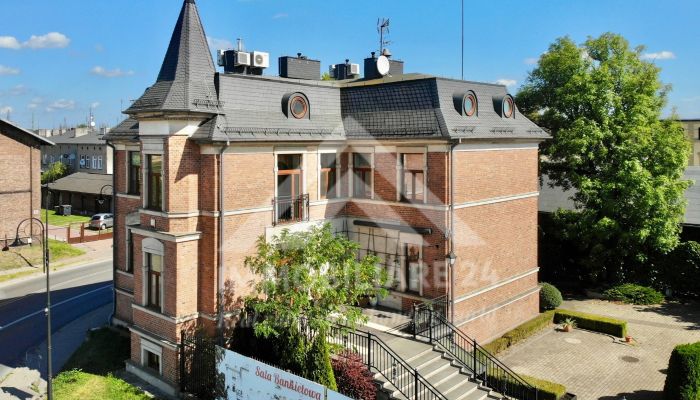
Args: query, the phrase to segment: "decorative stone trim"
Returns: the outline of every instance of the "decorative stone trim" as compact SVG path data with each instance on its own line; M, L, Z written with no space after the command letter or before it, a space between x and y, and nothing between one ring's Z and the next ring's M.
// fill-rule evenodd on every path
M457 204L454 205L454 209L459 209L479 206L511 201L535 197L539 197L539 192L531 192L522 194L509 196L504 196L474 201Z
M533 294L534 293L539 293L540 287L538 286L534 288L527 291L504 302L499 303L480 312L473 314L465 319L455 324L456 327L459 327L479 318L496 311L513 303L523 299Z
M190 241L199 240L201 236L201 232L195 232L180 234L173 234L165 232L156 231L148 229L141 228L140 226L130 226L131 231L136 234L146 237L156 238L161 240L179 243L184 242Z
M487 292L498 288L533 274L538 272L540 268L535 268L525 272L504 280L461 296L455 299L454 303L456 304Z

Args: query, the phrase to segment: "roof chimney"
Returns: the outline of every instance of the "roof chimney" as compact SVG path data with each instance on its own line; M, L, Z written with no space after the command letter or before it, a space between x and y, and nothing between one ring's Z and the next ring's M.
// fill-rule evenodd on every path
M321 61L309 59L300 52L298 52L297 57L287 56L279 57L279 73L280 77L296 79L316 80L320 80Z

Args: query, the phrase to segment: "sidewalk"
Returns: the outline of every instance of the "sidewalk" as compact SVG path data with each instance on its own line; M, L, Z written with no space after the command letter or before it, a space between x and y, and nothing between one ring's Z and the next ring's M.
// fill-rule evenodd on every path
M84 251L84 254L76 257L66 258L49 263L53 271L59 268L82 265L88 263L93 263L111 260L113 253L112 249L113 239L107 239L93 242L73 244L72 246ZM28 266L0 271L0 278L4 276L17 275L6 280L0 279L0 284L12 281L21 278L43 273L42 266L38 264L36 268Z

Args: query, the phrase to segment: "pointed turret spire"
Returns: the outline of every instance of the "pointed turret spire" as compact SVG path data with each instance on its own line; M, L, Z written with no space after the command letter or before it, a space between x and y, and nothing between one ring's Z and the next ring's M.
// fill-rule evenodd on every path
M171 38L170 43L158 76L156 83L147 90L125 113L130 114L153 111L175 111L216 112L216 93L214 85L214 79L215 69L200 17L194 0L185 0Z

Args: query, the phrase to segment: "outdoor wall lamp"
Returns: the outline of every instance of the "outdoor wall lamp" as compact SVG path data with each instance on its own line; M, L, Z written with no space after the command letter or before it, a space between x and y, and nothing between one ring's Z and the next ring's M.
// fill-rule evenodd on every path
M112 193L114 189L112 185L107 184L107 185L102 186L102 187L100 190L99 199L98 197L97 201L100 205L104 204L105 200L105 199L103 196L103 190L107 187L113 188L112 189Z
M445 257L448 262L449 262L450 266L454 266L456 262L456 256L454 252L452 251L450 251Z

